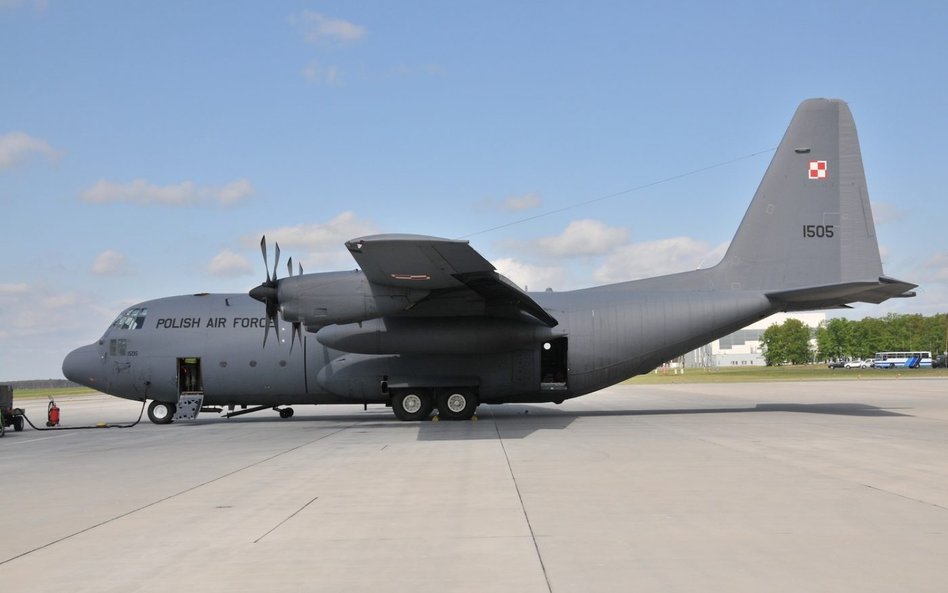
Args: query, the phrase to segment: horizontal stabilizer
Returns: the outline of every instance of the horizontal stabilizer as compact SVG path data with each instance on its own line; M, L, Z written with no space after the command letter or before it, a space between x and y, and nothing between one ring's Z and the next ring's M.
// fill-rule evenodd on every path
M771 300L785 304L794 309L811 309L837 307L853 302L862 302L878 304L890 298L909 297L916 296L911 290L917 285L882 276L877 282L850 282L770 292L765 295Z

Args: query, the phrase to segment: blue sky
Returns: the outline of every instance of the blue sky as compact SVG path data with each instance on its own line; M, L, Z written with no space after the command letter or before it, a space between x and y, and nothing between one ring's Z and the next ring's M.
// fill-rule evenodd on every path
M858 126L886 274L920 284L919 298L856 308L852 316L948 312L948 199L947 4L940 2L688 2L650 3L610 2L88 2L0 0L0 200L5 257L0 258L0 380L61 377L61 360L70 349L95 341L125 306L171 294L246 291L264 278L258 243L264 233L310 272L355 267L341 243L360 234L394 231L466 238L503 273L532 290L568 289L715 264L733 234L772 154L781 137L798 102L809 97L841 97L849 102ZM724 162L729 164L489 232L483 231Z

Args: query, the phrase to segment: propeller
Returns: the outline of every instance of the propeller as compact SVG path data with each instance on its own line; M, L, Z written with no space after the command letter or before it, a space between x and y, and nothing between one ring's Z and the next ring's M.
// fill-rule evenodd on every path
M287 263L288 276L292 277L294 275L292 267L293 258L291 256ZM298 263L298 275L303 275L303 269L301 263Z
M291 324L291 339L290 354L292 355L294 345L298 336L302 348L302 323L299 321L293 321ZM287 263L287 270L289 278L293 276L293 259L291 256ZM302 265L298 263L299 270L300 277L303 273Z
M261 251L265 266L266 280L258 286L252 289L249 293L251 297L265 304L266 308L266 314L263 347L265 348L268 338L270 327L273 326L277 334L277 338L279 341L279 317L280 307L278 299L278 278L277 273L280 257L280 249L279 244L275 243L275 257L271 276L265 235L260 241ZM302 334L302 321L292 321L292 326L290 354L292 354L294 344L298 338L301 348L303 343ZM288 277L293 277L293 262L291 256L287 262ZM302 265L298 263L298 274L303 275Z
M249 293L251 297L265 304L266 308L266 313L265 330L263 344L264 348L266 345L270 326L272 322L279 340L279 326L277 317L279 309L279 305L277 297L277 267L279 262L280 250L278 243L275 246L275 256L272 279L269 270L269 263L265 235L261 240L261 252L265 263L266 281L253 289Z

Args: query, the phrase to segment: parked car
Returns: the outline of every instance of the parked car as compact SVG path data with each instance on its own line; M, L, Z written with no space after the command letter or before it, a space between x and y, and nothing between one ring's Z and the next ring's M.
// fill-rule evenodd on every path
M845 363L841 361L833 361L829 363L828 364L828 368L833 369L842 368L846 368Z
M945 354L941 354L934 359L932 363L932 368L944 368L948 367L948 358Z
M868 358L863 360L857 359L845 363L845 368L849 369L856 368L872 368L874 365L874 359Z

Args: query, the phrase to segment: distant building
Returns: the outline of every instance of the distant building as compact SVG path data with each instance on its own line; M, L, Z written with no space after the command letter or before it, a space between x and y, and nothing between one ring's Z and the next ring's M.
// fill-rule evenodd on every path
M760 343L761 337L766 329L774 324L781 324L788 319L798 319L813 330L826 320L826 314L822 312L812 312L808 313L778 313L748 326L687 354L685 360L685 367L704 367L759 366L765 365ZM811 347L816 348L815 338L811 338Z

